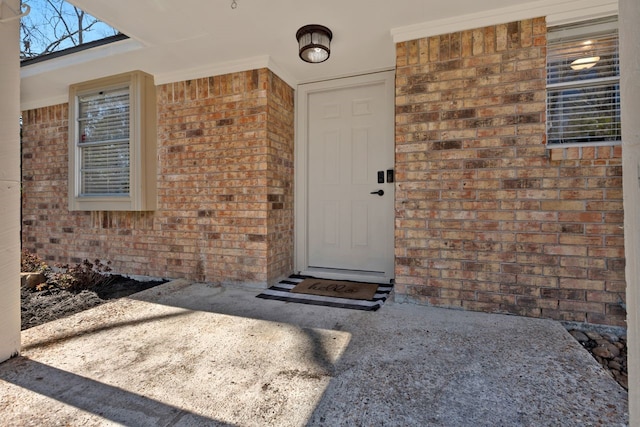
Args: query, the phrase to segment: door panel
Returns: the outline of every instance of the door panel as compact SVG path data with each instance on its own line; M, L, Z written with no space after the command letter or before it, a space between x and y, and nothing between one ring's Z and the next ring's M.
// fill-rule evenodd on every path
M307 186L307 230L308 268L335 269L379 273L391 277L393 273L393 216L394 188L392 183L377 183L377 172L393 168L394 160L393 129L393 99L389 95L388 80L379 79L371 83L309 93L307 100L307 163L308 167ZM383 190L385 195L370 194L378 190Z

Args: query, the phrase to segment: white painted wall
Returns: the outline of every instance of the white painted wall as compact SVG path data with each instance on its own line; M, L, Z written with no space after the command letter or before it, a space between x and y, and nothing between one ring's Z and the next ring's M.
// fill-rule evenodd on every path
M640 42L640 2L636 0L619 0L619 9L621 70L623 162L623 177L625 229L626 271L627 289L628 339L630 426L640 426L640 317L638 311L640 307Z
M0 362L18 354L20 347L20 280L19 275L20 261L20 158L19 124L20 106L19 38L19 19L0 23L0 95L0 158L0 333ZM7 6L19 12L19 0L5 0L3 5L0 1L1 18L11 17L12 12Z

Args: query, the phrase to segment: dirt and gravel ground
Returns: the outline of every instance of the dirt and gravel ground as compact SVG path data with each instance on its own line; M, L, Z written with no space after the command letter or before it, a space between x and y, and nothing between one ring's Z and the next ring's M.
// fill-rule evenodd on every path
M47 289L43 290L30 289L24 285L21 289L22 330L36 326L92 308L113 299L124 297L143 290L165 283L165 281L140 281L125 277L114 275L109 283L96 287L75 292L58 288Z

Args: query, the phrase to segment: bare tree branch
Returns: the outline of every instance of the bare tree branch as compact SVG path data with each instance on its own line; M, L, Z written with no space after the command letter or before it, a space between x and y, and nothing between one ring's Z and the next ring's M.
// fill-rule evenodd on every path
M80 45L90 41L118 34L118 31L108 26L82 10L62 0L22 0L23 3L28 1L32 9L31 14L21 19L20 29L21 35L21 59L31 58L71 47Z

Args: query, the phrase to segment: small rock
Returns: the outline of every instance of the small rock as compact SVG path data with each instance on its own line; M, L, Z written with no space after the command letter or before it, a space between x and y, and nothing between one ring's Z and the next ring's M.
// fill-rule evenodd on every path
M620 354L620 349L614 345L610 343L606 343L604 347L608 349L612 355L612 358L618 357Z
M614 357L613 356L607 347L594 347L592 351L594 355L605 359L611 359Z
M624 374L620 373L619 375L615 377L619 384L623 387L628 390L628 376Z
M619 339L616 335L612 334L610 334L604 333L606 334L602 334L602 337L612 343L618 342L619 340Z
M622 367L621 364L614 360L612 360L608 362L608 367L613 371L621 371Z
M621 342L617 341L619 342L612 343L619 349L623 349L625 346L625 344Z
M39 285L46 282L46 278L43 274L39 273L21 273L21 284L29 289L35 289Z
M599 334L595 332L591 331L586 331L585 333L589 338L590 339L595 341L603 338L602 337L600 334Z
M572 330L568 332L577 340L577 341L582 343L585 342L589 341L589 338L583 332L576 330Z

